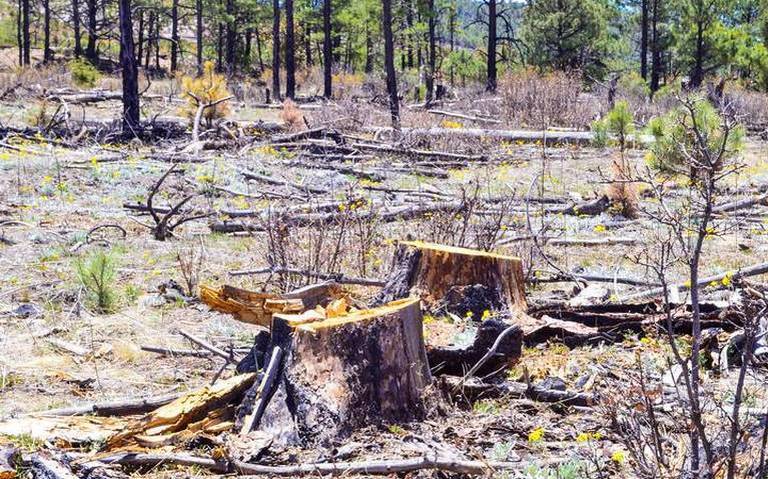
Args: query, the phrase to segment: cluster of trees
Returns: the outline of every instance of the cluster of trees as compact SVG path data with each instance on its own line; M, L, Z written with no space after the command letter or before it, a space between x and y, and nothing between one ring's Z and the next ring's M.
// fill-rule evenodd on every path
M334 70L373 73L383 67L396 88L394 74L418 76L425 100L434 99L438 84L473 79L482 81L488 90L496 90L499 73L523 67L582 71L587 82L634 71L645 81L651 93L674 80L699 88L706 76L716 74L741 80L753 87L768 91L768 0L508 0L26 0L19 0L11 17L15 19L20 65L30 65L32 44L42 45L44 63L54 60L53 43L65 55L83 57L98 66L118 55L125 76L142 66L148 73L175 72L183 64L201 69L206 59L215 59L218 70L230 74L258 75L270 72L274 97L294 97L297 89L296 70L323 64L324 94L331 97Z
M692 87L698 87L707 75L716 73L745 80L757 88L768 90L768 0L529 0L523 3L516 0L392 0L388 5L393 16L386 22L393 32L393 66L402 72L421 72L427 99L432 96L436 83L481 79L491 91L496 88L499 73L524 66L583 71L587 80L630 71L638 71L653 93L669 80L686 78ZM201 69L205 59L215 59L220 72L256 74L272 69L274 93L280 92L278 72L284 67L286 97L296 94L295 69L323 64L327 95L333 69L369 73L384 65L384 0L132 0L131 8L136 61L148 70L179 70L181 58ZM43 62L53 61L52 34L57 44L97 65L103 57L114 58L120 0L17 0L16 22L20 64L31 64L30 45L41 43Z

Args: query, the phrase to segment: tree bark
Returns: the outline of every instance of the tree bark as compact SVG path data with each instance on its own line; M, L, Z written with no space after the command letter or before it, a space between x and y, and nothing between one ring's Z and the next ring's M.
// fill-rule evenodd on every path
M280 0L273 0L273 13L272 36L272 88L273 98L278 101L281 99L280 80Z
M43 0L44 20L44 44L43 63L48 64L52 59L52 52L50 44L50 25L51 17L50 4L50 0Z
M139 8L138 13L138 37L136 45L136 52L137 64L140 66L143 58L143 51L145 38L144 31L144 10Z
M196 0L195 3L196 27L196 60L198 75L202 74L203 70L203 38L204 34L203 17L203 4L202 0Z
M392 0L382 0L382 29L384 36L384 46L385 62L386 80L389 97L389 102L392 126L398 132L400 128L399 99L397 89L397 82L394 61L394 48L392 28Z
M28 66L31 64L31 53L30 30L30 0L21 0L21 10L22 14L21 18L22 44L22 53L23 65Z
M236 38L235 15L235 5L234 0L226 0L226 10L227 16L226 27L225 60L227 73L231 74L234 72L236 64Z
M305 322L301 315L274 315L272 327L272 347L281 347L284 352L282 380L261 421L262 429L287 442L301 441L312 444L326 444L345 437L358 428L385 423L395 423L422 418L425 411L422 393L432 380L424 346L421 311L418 300L408 299L369 310L351 312L341 311L312 322Z
M138 136L140 132L140 118L138 84L138 71L134 47L131 11L131 0L119 0L120 59L122 68L122 83L123 93L122 97L123 107L123 136L128 137Z
M178 29L178 14L179 0L172 0L171 15L171 44L170 67L171 74L172 73L176 72L177 68L178 56L180 41Z
M640 43L640 69L641 76L644 80L647 79L648 73L648 66L647 62L648 50L648 35L649 17L648 13L649 8L648 4L649 0L641 0L641 20Z
M438 12L435 8L434 0L427 0L428 30L429 45L426 81L426 102L428 106L434 99L434 82L436 71L436 25Z
M96 0L86 0L88 28L88 35L85 56L91 63L96 64L98 60L96 48L97 38L97 5Z
M663 65L662 64L662 55L659 34L659 24L661 20L661 0L652 0L651 33L651 79L650 83L651 95L660 89L660 82Z
M331 0L324 0L323 5L323 31L324 35L323 46L324 87L324 97L330 99L332 96L332 68L333 64L332 51L332 28L331 21L332 9Z
M152 37L154 29L154 24L156 21L156 16L155 12L150 10L148 21L147 31L146 48L145 59L144 66L145 64L145 69L149 69L150 64L152 45Z
M486 91L495 92L497 87L496 49L497 43L497 30L496 26L497 14L497 0L485 0L488 7L488 28L487 51L487 72Z
M22 7L22 0L17 0L17 11L16 26L17 28L16 35L18 50L18 63L20 67L24 65L23 59L24 60L23 36L22 33L23 27L22 16L23 18Z
M305 22L304 25L303 32L305 56L305 64L308 68L313 66L312 50L311 39L312 28L310 22Z
M523 313L527 308L521 259L477 250L428 243L404 241L399 244L395 263L387 284L376 300L377 304L419 294L427 310L443 309L462 315L469 313L474 317L480 317L486 309Z
M286 97L292 99L295 97L295 91L296 87L295 78L295 45L294 22L294 7L293 0L284 0L286 19L285 62L286 70Z

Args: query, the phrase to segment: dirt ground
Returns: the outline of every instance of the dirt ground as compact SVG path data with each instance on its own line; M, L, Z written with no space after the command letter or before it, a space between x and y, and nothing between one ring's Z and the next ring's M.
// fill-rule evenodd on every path
M175 144L94 145L76 150L35 139L0 143L0 292L0 419L77 404L188 391L210 382L222 365L217 359L164 356L141 351L141 345L185 349L193 347L177 331L185 330L221 347L249 347L256 329L198 303L166 300L157 289L170 280L184 283L177 256L202 253L200 284L231 284L251 289L299 286L304 279L290 278L277 285L264 283L266 276L229 276L232 271L267 266L271 244L265 234L228 235L209 232L209 217L183 225L175 239L157 242L143 224L151 220L124 209L123 204L141 202L169 163L152 159L152 154L168 152ZM361 431L345 443L345 458L395 458L444 447L466 458L521 461L521 476L547 478L551 467L565 478L569 468L600 463L610 477L629 475L620 439L611 431L610 419L598 408L570 408L522 399L496 399L467 404L437 404L425 423L393 425L374 431ZM603 191L614 150L558 145L543 150L539 144L495 144L470 146L492 156L493 162L449 169L448 180L405 173L391 175L379 185L460 196L476 183L484 195L522 197L530 193L581 201ZM206 151L167 181L159 202L167 205L198 188L208 193L192 200L193 208L219 210L295 206L301 200L260 198L222 193L217 187L256 196L265 187L242 179L241 169L329 189L331 194L314 196L307 204L346 198L363 198L362 209L400 200L366 188L371 183L333 171L286 166L295 155L269 147L257 146L236 152ZM570 350L556 341L526 349L520 365L509 373L512 379L521 380L525 368L535 381L553 376L562 377L569 389L611 394L605 388L635 366L638 353L661 365L669 349L661 342L631 334L621 343L584 346ZM544 246L548 256L564 270L654 280L633 258L650 244L654 228L648 220L623 221L611 212L594 217L562 216L547 219L558 237L588 239L621 237L637 239L634 245ZM371 278L385 278L393 251L391 240L411 235L422 240L441 240L456 234L441 227L442 217L364 227L350 223L336 272ZM707 240L703 274L716 274L763 261L766 252L764 209L750 211L750 216L727 220L728 231ZM118 306L109 314L96 313L78 279L76 261L101 247L110 251L117 264L116 290ZM732 198L767 181L768 169L764 143L751 137L743 156L746 167L733 182ZM292 259L309 264L313 244L322 255L337 233L295 229L287 243ZM530 241L520 241L501 248L526 260L526 270L549 269L533 251ZM572 286L566 283L527 287L531 303L570 294ZM527 235L525 208L519 204L504 219L503 236ZM304 461L333 459L334 452L273 450L268 460L278 463L296 453ZM238 119L275 121L277 112L238 107L233 115ZM4 119L17 124L30 112L27 104L0 104ZM398 165L406 160L379 156L355 164L371 168ZM117 103L105 102L87 109L87 115L114 116L119 112ZM405 125L440 125L440 118L406 113ZM726 389L734 377L710 374L707 387ZM443 328L459 337L468 326L437 317ZM84 243L92 227L118 224L126 235L111 227L93 234L101 241ZM364 302L376 289L352 286L355 296ZM174 103L153 104L149 110L176 114ZM634 287L607 284L611 296L621 296ZM630 150L630 160L642 164L646 151ZM178 472L170 467L156 470L159 475ZM726 298L728 290L713 293L713 298ZM752 400L759 404L761 392L755 389ZM542 206L530 204L533 213Z

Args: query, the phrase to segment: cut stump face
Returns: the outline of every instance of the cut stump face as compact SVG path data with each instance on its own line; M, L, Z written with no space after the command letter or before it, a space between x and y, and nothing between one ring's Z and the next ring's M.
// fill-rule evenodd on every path
M261 421L261 428L283 442L328 443L346 436L357 428L378 424L404 422L422 417L425 410L422 397L431 377L424 347L421 310L418 299L405 299L371 310L355 311L307 324L300 315L276 314L273 319L273 346L280 346L285 352L281 382Z

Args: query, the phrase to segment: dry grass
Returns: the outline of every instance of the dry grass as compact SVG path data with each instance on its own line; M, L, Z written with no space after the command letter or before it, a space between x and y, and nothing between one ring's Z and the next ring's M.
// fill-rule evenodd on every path
M302 113L296 104L296 103L289 99L286 99L283 103L283 109L280 115L281 120L285 123L287 129L292 132L301 131L305 126L305 119Z

